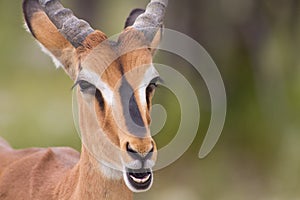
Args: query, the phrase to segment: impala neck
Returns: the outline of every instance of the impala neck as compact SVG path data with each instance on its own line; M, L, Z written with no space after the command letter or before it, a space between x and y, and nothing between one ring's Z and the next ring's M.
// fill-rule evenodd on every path
M78 163L65 178L61 183L60 186L61 189L65 190L67 184L69 184L71 191L73 188L73 193L70 199L84 199L95 200L93 199L102 200L121 200L132 200L132 193L127 187L124 182L122 177L117 178L112 176L112 178L107 178L107 175L104 175L101 169L105 167L98 163L90 154L82 144L82 151L80 159ZM115 173L122 173L111 169L107 169L108 172ZM68 191L59 191L60 194L66 193Z

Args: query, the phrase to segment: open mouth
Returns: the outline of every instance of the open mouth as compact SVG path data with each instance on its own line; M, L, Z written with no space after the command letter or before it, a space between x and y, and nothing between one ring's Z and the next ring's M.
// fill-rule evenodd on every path
M151 187L153 178L152 171L151 169L141 169L135 170L137 169L132 169L126 168L126 177L128 181L135 191L144 191L150 188Z

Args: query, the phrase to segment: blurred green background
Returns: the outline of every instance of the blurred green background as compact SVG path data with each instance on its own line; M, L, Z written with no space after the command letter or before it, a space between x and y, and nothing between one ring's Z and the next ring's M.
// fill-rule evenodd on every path
M220 140L209 156L202 160L198 159L197 155L209 123L210 113L210 101L206 87L200 76L195 75L193 69L183 60L163 52L159 53L156 61L172 66L183 74L195 85L200 88L199 97L201 112L200 128L195 142L181 158L170 166L156 173L153 188L148 192L136 195L135 199L233 200L292 200L300 198L300 80L300 0L218 0L212 1L196 0L170 1L165 23L166 27L187 34L199 42L210 54L219 68L225 84L228 98L228 109L226 123ZM74 126L72 115L72 83L61 69L56 69L49 58L41 52L38 46L24 28L20 1L0 0L0 136L5 138L15 149L36 146L70 146L80 150L80 140ZM124 1L110 0L63 0L64 5L72 9L76 15L90 22L94 28L99 28L111 36L121 31L125 19L132 8L146 6L147 0L128 0ZM161 147L171 139L176 128L172 126L179 119L172 117L167 123L165 128L155 138ZM161 102L176 113L178 109L173 96L158 90L154 102Z

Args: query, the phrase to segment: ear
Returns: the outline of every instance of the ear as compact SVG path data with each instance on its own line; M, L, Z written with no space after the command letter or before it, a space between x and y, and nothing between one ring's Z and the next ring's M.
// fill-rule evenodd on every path
M133 10L132 10L130 14L129 15L126 20L124 29L126 29L128 27L133 25L135 21L138 16L145 12L145 10L144 9L137 8Z
M28 27L30 31L35 38L47 51L53 59L56 64L61 65L69 76L74 80L75 80L77 72L76 57L76 50L73 46L58 30L55 26L50 20L37 0L23 0L23 11L25 20Z
M132 10L128 17L127 18L125 24L125 30L128 27L133 25L139 15L143 14L146 11L143 9L137 8L133 10ZM155 36L151 42L150 43L149 48L150 48L153 55L155 54L156 50L160 43L162 36L163 28L161 27L157 32Z

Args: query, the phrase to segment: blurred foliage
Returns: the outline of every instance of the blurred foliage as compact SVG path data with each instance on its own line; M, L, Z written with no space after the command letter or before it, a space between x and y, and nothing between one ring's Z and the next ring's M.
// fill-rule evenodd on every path
M217 64L224 80L228 97L228 109L227 118L223 133L213 152L206 159L200 160L196 157L209 122L210 114L210 102L207 90L202 80L185 61L163 52L158 52L157 61L172 66L186 76L194 85L198 85L201 89L198 95L200 101L201 119L198 136L184 156L170 166L156 173L152 191L136 195L135 199L184 199L195 200L204 199L209 200L220 199L224 200L271 199L290 200L299 198L300 174L300 133L300 49L300 2L296 0L225 0L207 1L186 0L184 1L170 1L166 22L166 27L182 32L192 37L205 47ZM71 146L80 150L80 140L74 128L72 116L72 83L65 75L61 69L55 69L49 58L43 54L30 35L24 30L20 0L15 1L1 0L0 5L0 52L0 135L10 142L13 147L20 148L35 146ZM109 35L117 33L122 29L124 20L133 7L144 7L147 1L135 0L126 1L106 0L73 1L65 0L64 4L72 9L80 17L89 20L93 26L101 29ZM173 116L156 138L161 146L166 145L174 135L170 134L177 128L172 125L179 123ZM174 110L174 116L178 115L177 103L163 89L157 92L155 101L167 106L167 110Z

